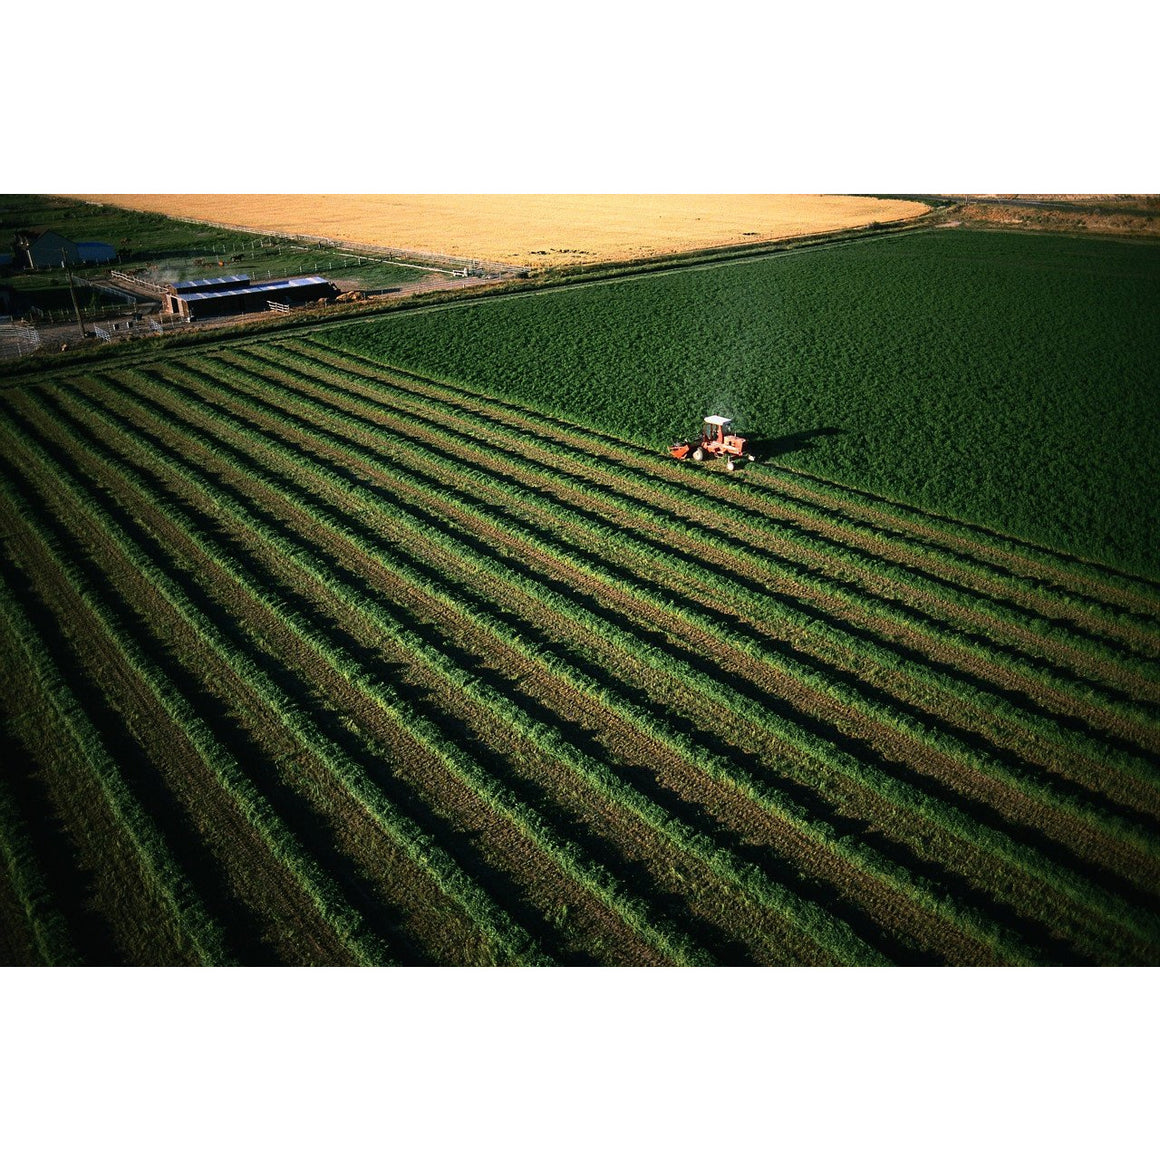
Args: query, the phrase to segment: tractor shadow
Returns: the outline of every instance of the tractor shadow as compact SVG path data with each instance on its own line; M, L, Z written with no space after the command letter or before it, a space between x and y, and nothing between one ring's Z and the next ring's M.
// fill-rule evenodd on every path
M829 426L781 436L754 436L749 439L749 450L760 461L766 461L811 448L817 441L843 434L845 430L839 427Z

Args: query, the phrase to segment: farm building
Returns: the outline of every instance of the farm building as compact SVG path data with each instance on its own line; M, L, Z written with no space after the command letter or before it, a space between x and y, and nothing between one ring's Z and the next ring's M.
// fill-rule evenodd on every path
M164 304L166 310L175 314L184 313L180 307L180 301L190 299L193 295L207 293L217 293L225 290L251 287L250 275L238 274L227 274L215 277L175 282L168 286Z
M92 241L82 241L75 244L82 264L99 264L115 262L117 255L115 248L107 243Z
M105 243L88 241L74 242L53 230L20 232L15 238L15 248L21 267L37 270L79 265L111 262L116 259L116 251L114 247Z
M332 283L317 274L253 282L248 275L231 274L217 277L173 283L168 289L165 298L165 310L189 320L233 314L260 312L273 308L284 308L321 299L331 299L339 293Z

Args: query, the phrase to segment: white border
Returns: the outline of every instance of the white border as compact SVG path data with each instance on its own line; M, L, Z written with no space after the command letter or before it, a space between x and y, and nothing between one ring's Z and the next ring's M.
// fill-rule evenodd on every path
M521 1158L884 1155L911 1158L1134 1156L1153 1135L1155 975L1150 969L714 969L693 970L18 970L0 972L6 1148L11 1154L61 1158L108 1151L127 1158L390 1155L447 1158L492 1154Z
M945 12L911 1L784 6L722 0L706 10L634 0L595 0L578 8L501 0L485 5L456 0L421 7L340 5L291 9L203 0L200 4L120 13L88 6L48 29L43 8L27 5L8 14L7 90L12 127L8 193L99 187L116 192L524 192L1022 192L1156 193L1154 54L1160 27L1156 8L1074 19L1046 1L1013 0L999 9Z
M893 1157L1130 1155L1140 1151L1154 1098L1140 1053L1156 1043L1155 976L1147 970L1069 971L2 971L4 1138L10 1154L70 1157L108 1150L125 1157L352 1155L562 1157L888 1154ZM730 0L705 12L669 5L601 1L583 6L583 25L543 4L446 2L411 11L387 6L274 9L210 0L182 11L73 9L58 23L42 4L7 13L6 98L10 133L5 193L100 187L119 192L1158 192L1153 109L1157 10L1080 15L1043 3L939 12L919 3L801 6L799 15Z

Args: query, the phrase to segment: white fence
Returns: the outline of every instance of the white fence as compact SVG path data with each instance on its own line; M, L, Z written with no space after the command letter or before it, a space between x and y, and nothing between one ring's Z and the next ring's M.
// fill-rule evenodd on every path
M114 299L118 304L118 309L125 305L136 306L138 299L132 293L125 289L109 285L105 283L89 280L74 274L72 279L77 285L87 287L95 290L100 294Z
M0 324L0 359L13 359L32 354L44 344L38 331L32 326L9 323Z
M131 288L138 288L150 297L163 298L167 291L166 287L154 282L131 275L118 270L110 270L108 277L126 284Z

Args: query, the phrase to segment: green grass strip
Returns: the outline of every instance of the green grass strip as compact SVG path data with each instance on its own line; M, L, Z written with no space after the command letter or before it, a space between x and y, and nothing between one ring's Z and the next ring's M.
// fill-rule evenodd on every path
M37 525L37 516L21 498L9 495L59 566L132 670L154 696L166 714L182 732L232 802L280 864L289 870L327 924L336 932L359 965L390 965L394 961L382 940L366 929L363 918L344 900L336 884L290 832L242 768L158 665L151 661L72 561L68 560L45 528Z

